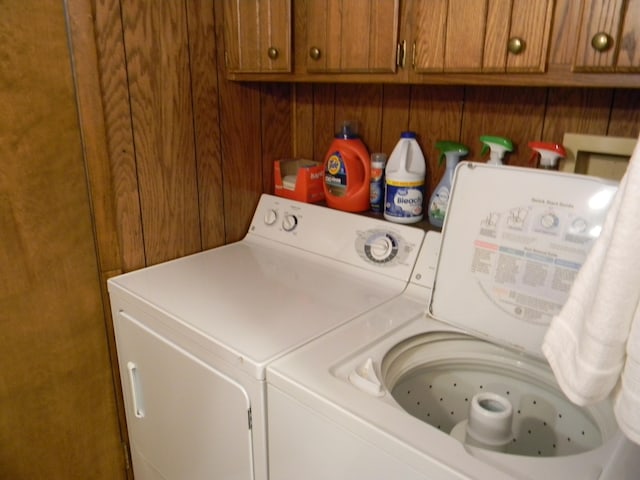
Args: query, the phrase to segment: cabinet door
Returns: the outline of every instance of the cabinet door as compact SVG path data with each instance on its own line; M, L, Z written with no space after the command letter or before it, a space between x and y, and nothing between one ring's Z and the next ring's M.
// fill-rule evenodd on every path
M227 71L231 73L254 73L291 72L291 0L224 0L224 27L225 59Z
M483 72L545 72L553 8L553 1L509 0L490 0L485 41L483 64Z
M396 69L396 55L398 39L399 0L307 0L306 5L307 47L307 72L325 72L342 73L357 72L380 73L394 73Z
M413 2L412 17L415 23L412 58L414 70L418 72L444 72L448 73L483 72L491 73L544 71L553 5L552 0L541 1L519 0L424 0Z
M253 480L252 438L249 420L250 401L247 393L240 385L179 347L162 338L125 312L118 311L115 318L116 338L134 472L137 480L197 480L222 479Z
M640 0L627 0L626 9L620 39L616 67L617 72L640 72Z
M584 5L574 65L574 71L599 71L603 72L622 71L640 71L640 49L636 47L640 42L640 0L609 0L587 0Z

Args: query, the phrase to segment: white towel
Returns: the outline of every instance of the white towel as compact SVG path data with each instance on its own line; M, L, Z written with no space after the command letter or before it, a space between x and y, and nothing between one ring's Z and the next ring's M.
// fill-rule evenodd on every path
M625 174L620 183L618 191L605 220L601 234L594 244L571 289L568 299L560 313L552 320L543 342L542 349L562 390L571 401L579 405L588 405L602 400L613 393L614 411L620 429L633 441L640 444L640 190L640 140L636 145Z

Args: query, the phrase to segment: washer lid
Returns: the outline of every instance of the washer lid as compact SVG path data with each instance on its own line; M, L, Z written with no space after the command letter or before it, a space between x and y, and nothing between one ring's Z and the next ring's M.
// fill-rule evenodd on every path
M434 318L542 357L540 348L549 323L554 315L560 312L575 277L600 231L607 211L617 190L617 183L593 177L520 167L498 166L462 161L457 167L446 217L429 311Z

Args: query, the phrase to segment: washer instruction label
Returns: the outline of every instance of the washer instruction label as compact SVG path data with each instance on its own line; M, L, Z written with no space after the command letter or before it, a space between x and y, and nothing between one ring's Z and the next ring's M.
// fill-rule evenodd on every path
M542 199L532 198L530 204L512 208L505 211L490 211L479 222L478 234L473 243L474 250L470 268L487 296L508 313L522 320L539 323L545 322L560 311L567 297L574 280L600 230L600 225L591 225L585 212L578 211L574 205Z

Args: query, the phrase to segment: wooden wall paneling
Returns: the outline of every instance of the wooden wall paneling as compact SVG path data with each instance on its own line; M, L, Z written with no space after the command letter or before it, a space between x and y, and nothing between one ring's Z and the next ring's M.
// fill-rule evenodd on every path
M505 156L505 163L512 165L527 165L530 157L530 152L527 146L528 141L541 138L545 113L547 90L543 88L503 87L466 87L461 141L470 147L472 153L466 158L485 162L487 158L480 155L482 145L479 140L480 135L495 135L507 137L514 143L514 152Z
M117 228L121 257L121 268L125 271L135 270L146 265L140 205L140 198L134 148L130 101L127 76L120 5L119 0L99 0L93 2L95 22L95 37L100 73L100 83L107 141L115 200L115 213L117 217Z
M195 140L195 151L197 167L199 214L202 248L207 249L219 246L225 243L223 199L222 158L220 140L219 108L214 9L214 0L192 0L186 2L190 60L190 72L193 108L193 120Z
M438 166L439 153L435 148L436 140L449 140L458 141L460 134L460 128L462 121L464 93L464 87L432 86L422 85L412 87L410 111L410 129L418 133L418 139L426 159L427 165L427 175L425 196L427 200L430 194L438 183L444 172L444 166Z
M314 113L313 133L314 137L313 144L314 149L313 154L313 159L322 162L337 131L339 130L342 119L336 118L336 88L335 84L314 84Z
M226 74L223 48L217 48L218 76L218 93L221 147L222 157L223 205L225 228L225 243L241 240L246 233L263 187L261 144L261 84L232 82L226 79ZM222 29L222 2L213 1L216 26L216 45L223 45Z
M579 89L549 88L547 108L542 136L533 140L540 140L561 143L566 132L602 135L606 134L608 119L612 101L613 92L608 89Z
M380 147L380 151L387 154L389 156L400 138L401 132L409 129L409 117L411 93L411 86L407 85L384 85L383 89L382 108L382 126Z
M256 84L241 84L224 81L220 85L221 125L221 141L223 157L223 200L225 220L225 243L239 240L245 235L263 187L261 143L260 86Z
M156 0L149 2L122 2L125 46L131 102L135 152L138 175L147 264L154 264L201 250L192 100L186 13L184 3Z
M87 178L96 244L104 322L114 388L114 394L121 441L124 445L128 445L124 402L121 391L114 328L111 319L111 311L106 281L109 277L122 273L122 261L115 206L116 202L111 173L103 103L101 93L100 74L94 24L94 15L90 0L68 0L66 4L73 70L75 80L78 115L83 148L83 154ZM132 475L130 468L126 473Z
M314 159L314 119L313 88L313 84L293 84L292 87L292 125L291 129L292 155L296 158Z
M1 478L80 478L113 479L124 478L124 464L117 419L113 381L109 361L95 242L68 43L63 2L40 2L36 5L16 0L2 2L0 22L0 103L0 155L2 162L0 177L0 253L0 276L4 285L15 264L23 267L27 273L18 279L17 288L0 291L0 364L4 366L0 383L0 472Z
M274 83L264 85L262 89L261 102L262 140L263 184L262 191L274 194L274 186L273 166L274 160L292 158L293 144L291 137L292 119L292 105L291 92L293 87L289 84L280 84Z
M336 89L335 106L335 117L339 126L345 121L350 121L355 124L356 132L370 151L379 151L381 143L382 112L382 84L337 84Z
M613 136L639 138L640 134L640 89L616 89L613 94L612 108L607 131L607 135Z

